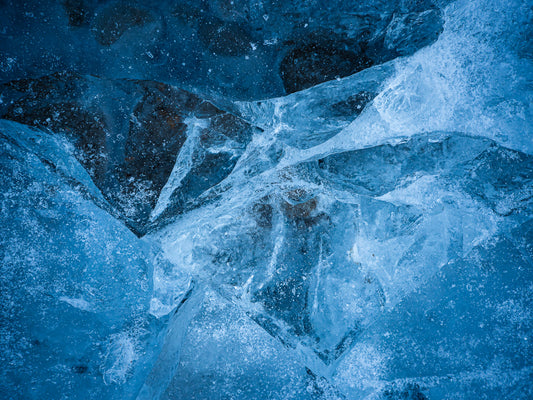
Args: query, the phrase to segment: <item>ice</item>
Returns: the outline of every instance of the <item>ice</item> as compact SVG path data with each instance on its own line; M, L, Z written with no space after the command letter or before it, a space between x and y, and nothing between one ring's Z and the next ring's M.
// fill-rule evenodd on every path
M313 378L299 362L286 351L282 344L250 319L245 312L233 306L230 302L209 290L206 295L203 307L190 325L183 348L181 361L172 383L162 399L184 398L199 399L233 396L248 398L266 397L272 399L309 399L316 398L321 386L314 387Z
M197 196L229 174L250 138L254 129L242 120L218 108L210 102L192 93L161 82L119 79L113 80L67 72L48 75L35 79L22 79L2 85L3 101L0 105L0 114L3 118L62 133L71 141L76 149L75 155L114 209L112 213L121 219L139 236L147 232L148 226L158 218L172 216L192 207ZM197 167L212 176L202 184L190 176L197 173ZM177 182L176 172L171 176L173 169L182 169ZM166 190L161 193L167 181L171 180ZM193 169L190 159L197 161ZM191 181L197 185L191 189ZM181 182L186 188L180 189Z
M443 130L465 132L493 139L508 147L531 153L532 149L530 116L531 91L527 86L532 74L531 58L525 55L524 37L531 28L527 20L529 13L521 8L526 6L519 2L493 7L487 5L487 13L482 3L455 2L447 8L445 29L435 44L420 51L400 65L396 75L376 99L368 120L357 120L336 140L345 141L347 145L361 146L361 135L369 144L393 136L404 136L423 132ZM349 143L354 135L358 137L354 144ZM501 7L509 8L503 13Z
M236 102L238 113L255 125L268 130L272 130L276 137L289 145L299 148L307 148L321 143L338 133L359 115L380 90L385 81L393 73L393 65L388 63L372 67L346 78L328 82L279 98L263 100L256 102Z
M486 244L509 224L504 218L511 215L521 221L528 207L518 198L530 198L531 157L511 150L504 150L489 140L454 134L439 133L417 137L405 142L337 154L292 168L290 174L283 169L277 174L262 176L261 183L266 189L247 192L247 186L226 192L216 205L194 213L156 234L168 259L182 269L207 279L227 296L232 296L268 331L297 352L309 367L324 375L331 373L334 364L375 321L398 307L405 297L416 291L450 262L467 256L475 246ZM501 214L489 197L472 194L472 175L486 164L486 156L505 152L526 179L517 179L513 190L518 196L511 207L511 214ZM492 185L505 179L493 170L491 179L486 179L484 190L489 195L498 190Z
M121 78L153 80L219 94L242 100L259 99L283 95L287 91L294 91L332 79L348 76L357 70L353 65L361 62L378 64L400 55L407 55L435 41L442 28L441 11L430 1L413 2L409 1L394 2L384 1L359 2L336 0L327 2L301 1L286 3L274 0L196 1L192 0L166 1L149 0L132 2L123 1L69 0L49 4L32 1L21 3L15 0L6 0L1 6L0 55L1 81L46 75L61 70L70 70L112 79ZM313 51L321 54L322 58L312 58ZM280 67L285 64L284 74L280 77ZM361 47L361 40L369 45Z
M86 172L74 157L72 146L63 138L9 121L0 121L2 161L2 225L1 229L2 279L1 301L2 314L1 357L2 361L1 390L5 398L121 398L137 391L146 365L150 365L155 350L153 337L165 327L147 312L152 290L150 245L140 240L120 222L104 210L109 206Z
M339 385L344 386L348 397L358 398L370 387L389 387L401 392L402 388L416 383L426 389L427 398L468 398L479 396L509 398L509 394L526 399L531 392L530 381L532 371L529 359L531 348L529 337L531 321L527 308L530 301L531 279L530 257L516 248L531 240L530 221L523 226L517 227L521 243L514 244L502 236L496 236L489 245L474 248L464 260L448 264L418 291L407 297L399 307L382 324L376 324L362 341L364 349L361 353L357 347L343 360L334 379ZM382 362L369 370L360 359L362 353ZM353 383L355 378L359 378L359 383Z
M181 219L155 235L169 261L204 278L248 311L255 321L279 340L317 375L332 380L348 398L360 398L380 391L385 396L424 396L423 392L441 399L444 394L432 388L447 371L424 372L416 363L409 374L400 360L395 366L389 353L373 341L382 334L390 352L402 347L387 327L398 323L392 316L402 312L408 299L430 306L418 298L423 288L436 286L448 268L466 262L480 248L485 248L530 218L531 183L530 126L526 117L531 93L509 81L510 75L475 76L477 71L462 67L463 58L472 57L472 46L483 44L478 50L478 67L495 41L493 26L477 24L478 40L465 50L456 46L468 40L460 23L479 24L472 16L480 12L477 6L455 3L446 9L447 24L438 42L407 59L395 61L393 77L387 69L375 67L355 75L277 99L236 104L243 117L266 131L255 136L231 175L218 186L216 203ZM423 352L445 352L439 357L454 360L441 345L429 342L431 327L421 337L412 335L410 325L402 325L399 335L406 334L405 341L414 340L420 348L403 351L421 358ZM362 90L379 93L344 118L353 120L349 126L331 110L331 106ZM478 373L464 356L453 383L446 386L445 393L474 390L467 372ZM517 114L494 114L503 108L483 106L499 89L505 87ZM510 67L528 73L528 60L504 60ZM528 367L524 364L504 371L511 376L523 376ZM477 84L488 87L482 97L471 89ZM438 357L424 362L444 367L445 362ZM505 393L510 388L503 383L492 388ZM515 30L503 30L511 39L521 34ZM363 382L350 385L354 372ZM466 125L474 119L487 124L474 126ZM475 119L465 118L465 112L477 113ZM434 381L415 378L428 375L435 376ZM479 356L488 362L490 350ZM501 362L506 363L511 354L503 354ZM454 343L450 331L442 335ZM501 340L513 340L507 332Z
M186 334L186 328L194 317L202 303L204 293L202 288L197 288L193 281L190 286L182 298L179 304L173 312L168 323L168 328L157 359L152 369L143 384L136 398L140 400L149 399L160 398L167 388L175 374L180 362L182 345Z
M2 3L4 27L0 34L14 39L0 44L1 91L0 98L1 201L2 305L0 390L9 398L192 399L458 399L481 398L526 399L533 396L532 334L533 258L532 5L527 1L367 1L224 1L134 2L71 0L56 5ZM25 39L38 35L31 47Z

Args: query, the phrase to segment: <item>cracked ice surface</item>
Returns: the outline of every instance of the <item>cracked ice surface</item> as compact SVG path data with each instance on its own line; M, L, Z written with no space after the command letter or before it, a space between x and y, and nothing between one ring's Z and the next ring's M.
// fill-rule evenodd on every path
M94 20L67 7L74 34L89 38L89 23L101 27L85 50L106 49L79 74L4 83L0 110L1 120L2 210L2 324L0 389L10 398L264 399L526 399L533 396L532 334L533 258L532 6L526 1L402 2L398 9L384 1L355 6L336 1L337 12L313 2L299 4L302 14L292 14L275 2L238 2L239 12L218 1L207 2L206 11L183 1L179 7L144 5L126 8L113 29L104 23L117 7L79 2L97 13ZM170 33L186 35L189 30L198 33L197 48L205 47L200 64L219 63L218 78L197 76L174 77L164 49ZM260 69L256 88L221 77L232 60L250 74L270 56L271 36L280 37L279 77ZM136 61L134 77L99 65L119 53L125 66L137 47L145 46L153 57ZM364 61L356 69L343 69L345 60L353 60L352 35L363 35L356 22L371 30ZM299 28L319 17L347 35L342 41L334 31L318 29L304 39ZM319 61L303 57L307 50L340 64L334 74ZM250 11L250 23L260 34L245 30L241 14ZM236 57L248 57L257 50L252 68ZM70 68L79 68L71 49ZM138 189L140 183L150 186L149 195ZM211 35L214 28L225 35L223 40ZM16 75L6 62L8 81ZM106 78L83 75L99 72Z
M288 352L317 376L325 378L334 391L322 390L323 396L354 398L467 398L497 393L505 399L511 393L527 396L531 374L529 335L532 324L527 310L531 291L531 196L532 161L531 100L531 62L521 41L524 33L513 23L529 13L517 3L507 10L483 12L480 4L454 3L445 9L445 28L438 41L410 57L278 99L236 104L244 117L265 130L256 135L232 173L216 190L216 202L193 212L151 235L162 244L163 255L182 271L209 282L211 287L235 304L286 347ZM341 91L378 93L351 124L335 115L330 108ZM509 302L517 305L519 331L514 331L499 312Z

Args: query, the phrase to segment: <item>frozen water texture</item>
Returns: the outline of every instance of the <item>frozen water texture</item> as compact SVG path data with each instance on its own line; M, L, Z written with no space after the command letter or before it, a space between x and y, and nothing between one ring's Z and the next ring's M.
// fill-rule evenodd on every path
M106 72L113 80L84 76L85 100L95 91L118 94L132 122L128 130L122 129L115 108L101 107L106 139L118 144L125 133L141 165L157 161L156 152L176 160L164 175L149 173L142 178L162 180L143 219L145 236L138 238L121 221L129 222L119 200L106 192L114 171L103 185L81 156L64 124L32 123L33 96L17 114L39 129L3 120L0 126L2 157L2 314L2 391L15 398L257 399L525 399L533 397L532 333L533 329L533 107L533 8L526 0L459 2L373 2L357 6L338 1L330 7L302 1L300 14L292 14L277 2L208 2L205 10L184 2L165 15L167 4L129 6L113 26L114 4L79 2L95 10L95 18L69 13L70 28L92 39L85 46L105 46L103 59L120 53L123 67L138 47L146 51L148 64L136 63L133 76L95 65L82 73ZM163 46L171 33L197 33L197 49L203 49L198 75L174 80ZM147 141L141 133L163 120L171 126L180 121L180 144L171 151ZM236 71L260 74L256 91L222 76L234 59ZM254 71L276 46L285 56L274 61L279 75ZM3 92L3 117L14 119L12 85ZM166 80L166 85L118 78L145 76L154 59L154 79ZM206 64L220 67L203 87L198 81ZM361 64L354 70L340 68L365 47ZM339 65L332 73L320 60L304 58L306 50ZM201 96L178 90L167 83L196 86ZM337 30L305 28L316 18ZM363 47L349 47L356 35L367 35ZM260 33L251 33L243 21L248 20ZM128 201L142 203L144 197L129 196ZM139 82L151 90L138 93ZM16 68L6 61L1 68ZM38 101L52 101L44 94Z
M133 375L135 366L141 367L153 350L146 347L154 345L152 337L161 327L148 313L151 285L150 246L141 242L123 225L105 211L106 203L86 172L72 155L72 146L58 137L12 122L2 121L0 128L2 157L2 295L2 393L9 398L59 398L65 393L79 391L84 398L109 397L115 394L133 392L136 388L117 387Z

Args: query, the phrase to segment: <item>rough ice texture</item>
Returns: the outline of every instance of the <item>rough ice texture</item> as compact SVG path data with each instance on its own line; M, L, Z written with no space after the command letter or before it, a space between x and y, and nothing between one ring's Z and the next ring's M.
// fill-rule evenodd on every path
M144 80L113 80L70 73L58 73L35 79L24 79L10 82L2 86L2 93L7 101L0 105L0 117L65 134L76 147L76 157L86 169L107 200L114 206L116 214L137 234L144 234L148 229L150 214L157 202L160 192L169 178L182 147L190 141L199 141L200 146L190 155L197 160L198 167L214 176L205 184L197 184L195 188L176 189L167 196L173 196L173 213L183 212L186 207L190 207L194 198L229 174L237 156L250 140L253 128L243 121L190 92L162 83ZM205 152L223 142L225 138L233 138L235 143L225 145L224 149L210 152L221 153L210 157ZM184 185L191 180L191 170L183 174ZM199 123L202 129L195 129ZM216 171L224 167L226 171Z
M0 390L7 398L122 399L444 399L527 399L533 397L532 335L533 331L533 97L532 8L528 1L367 1L278 1L134 2L71 0L56 4L3 2L0 60L1 269Z

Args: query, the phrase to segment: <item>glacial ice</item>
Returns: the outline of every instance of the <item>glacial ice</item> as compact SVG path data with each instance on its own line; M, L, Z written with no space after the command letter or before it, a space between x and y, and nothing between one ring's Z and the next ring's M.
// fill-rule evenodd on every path
M1 254L0 392L6 399L389 399L527 399L533 397L533 124L533 8L528 0L476 1L327 2L293 1L120 2L69 0L58 4L4 2L0 50Z

